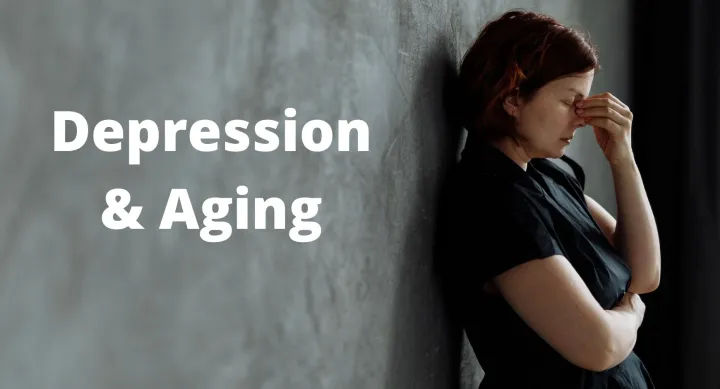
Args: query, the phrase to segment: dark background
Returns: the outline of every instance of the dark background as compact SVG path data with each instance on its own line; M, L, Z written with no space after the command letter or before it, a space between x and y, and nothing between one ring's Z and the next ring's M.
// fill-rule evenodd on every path
M657 220L663 257L663 273L660 289L644 298L648 307L645 322L641 328L636 350L651 371L658 388L720 388L720 261L720 161L719 157L720 79L720 29L716 18L720 13L718 2L695 0L683 2L635 1L633 9L633 25L632 98L635 116L633 142L636 155Z

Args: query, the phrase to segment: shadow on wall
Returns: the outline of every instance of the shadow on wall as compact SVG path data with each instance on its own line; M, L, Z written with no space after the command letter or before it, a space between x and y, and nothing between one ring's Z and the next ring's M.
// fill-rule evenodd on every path
M455 162L462 128L453 121L452 104L457 76L454 49L447 39L441 39L425 60L412 105L402 124L419 140L417 154L419 166L411 167L417 169L416 197L420 200L411 205L410 222L411 227L401 250L404 254L400 261L396 299L394 303L394 316L392 340L390 354L392 363L386 381L386 388L459 388L460 352L462 341L462 331L457 321L452 319L434 264L433 246L441 191L450 167Z

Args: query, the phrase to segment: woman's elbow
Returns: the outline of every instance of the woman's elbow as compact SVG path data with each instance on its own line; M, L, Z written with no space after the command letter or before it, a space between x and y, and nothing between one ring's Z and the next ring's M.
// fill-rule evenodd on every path
M633 277L628 288L629 292L637 294L645 294L653 292L659 288L661 276L660 275L660 270L658 269L653 275L646 277Z
M592 355L585 363L582 367L589 371L598 372L602 372L611 368L617 364L615 354L613 351L613 344L609 333L605 336L599 336L599 339L604 339L598 346L594 353Z
M647 293L653 292L658 289L658 288L660 284L660 271L658 270L656 275L649 281L647 288Z
M589 371L598 372L602 372L611 368L618 363L616 361L617 358L611 329L607 326L603 325L599 325L595 332L586 336L587 342L578 342L576 345L584 344L582 348L575 348L574 359L570 355L566 355L567 359L577 366Z
M618 363L613 359L613 354L608 350L596 350L598 351L588 356L582 361L575 361L574 364L586 370L594 372L602 372L608 370Z

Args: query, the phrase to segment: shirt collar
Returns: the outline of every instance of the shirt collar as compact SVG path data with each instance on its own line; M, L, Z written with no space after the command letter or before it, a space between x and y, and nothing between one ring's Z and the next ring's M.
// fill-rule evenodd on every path
M503 152L489 143L473 139L469 136L461 155L463 161L468 164L471 170L474 174L480 174L485 176L500 177L521 185L532 190L540 192L538 185L529 172L535 169L532 159L528 164L527 171L522 168Z

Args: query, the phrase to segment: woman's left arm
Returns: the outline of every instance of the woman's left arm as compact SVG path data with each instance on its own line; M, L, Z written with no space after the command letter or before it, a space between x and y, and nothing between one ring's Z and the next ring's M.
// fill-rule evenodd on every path
M587 117L586 122L592 125L597 139L610 165L614 182L617 205L617 221L595 201L586 196L589 209L605 233L610 237L613 244L628 262L632 275L629 291L638 294L648 293L657 289L660 281L661 268L659 236L654 218L630 144L630 133L632 121L632 114L627 106L609 93L590 97L578 104L578 115Z
M659 239L655 221L637 166L633 159L622 164L616 164L611 167L614 182L617 205L617 222L609 213L590 197L586 196L589 210L613 245L627 260L632 272L632 277L629 291L638 294L653 292L659 286L661 268Z

